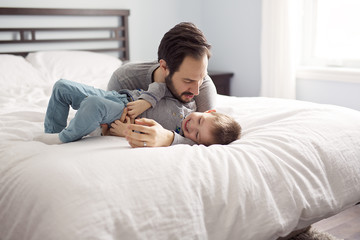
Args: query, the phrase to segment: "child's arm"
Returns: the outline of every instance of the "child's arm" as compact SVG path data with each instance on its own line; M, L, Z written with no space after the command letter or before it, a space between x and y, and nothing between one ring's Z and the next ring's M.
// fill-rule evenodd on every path
M143 99L141 99L131 102L130 101L127 105L128 112L127 113L130 118L134 119L152 106L149 102Z
M127 105L128 111L128 116L129 114L130 118L134 118L134 119L141 114L151 107L155 107L157 103L160 99L164 97L166 88L166 84L164 83L159 83L155 82L150 84L148 90L141 93L138 100L131 102L130 101Z
M180 135L181 134L179 134L175 132L174 133L174 139L172 143L170 144L172 145L181 144L196 145L199 144L195 142L190 139Z

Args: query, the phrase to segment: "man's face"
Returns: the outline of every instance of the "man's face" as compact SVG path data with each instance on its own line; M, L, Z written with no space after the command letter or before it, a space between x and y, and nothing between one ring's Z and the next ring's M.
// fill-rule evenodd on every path
M199 94L199 88L203 82L204 79L207 75L208 59L205 54L201 59L196 59L188 56L184 58L184 59L178 70L171 77L168 75L165 79L167 86L174 96L180 101L184 103L190 102L195 96Z

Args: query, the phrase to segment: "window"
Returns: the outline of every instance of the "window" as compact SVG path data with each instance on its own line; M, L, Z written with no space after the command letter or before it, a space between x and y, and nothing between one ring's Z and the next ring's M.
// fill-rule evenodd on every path
M306 0L304 4L304 16L303 52L301 66L310 66L336 68L345 68L351 71L360 71L360 0Z

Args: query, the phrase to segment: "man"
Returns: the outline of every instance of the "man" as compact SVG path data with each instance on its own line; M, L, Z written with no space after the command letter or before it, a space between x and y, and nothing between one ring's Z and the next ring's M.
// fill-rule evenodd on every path
M147 89L149 84L153 82L165 82L173 97L184 103L195 100L198 112L203 112L213 108L215 104L216 96L216 89L211 79L207 74L208 60L210 57L210 46L203 34L193 23L180 23L168 31L161 40L158 50L158 62L142 63L132 63L124 65L115 71L108 84L108 90L135 89ZM170 146L174 139L174 132L165 129L153 120L143 118L135 121L136 124L130 124L126 137L129 143L133 147L139 147L148 146L154 147L165 146ZM111 125L110 133L114 135L118 135L117 129L119 124L119 119ZM187 117L180 114L178 118L183 118Z

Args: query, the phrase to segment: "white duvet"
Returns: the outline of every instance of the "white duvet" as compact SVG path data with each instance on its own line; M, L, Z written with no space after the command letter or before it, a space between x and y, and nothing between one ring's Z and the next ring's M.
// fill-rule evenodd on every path
M62 145L47 145L31 139L43 131L43 119L53 81L45 78L19 80L6 78L0 73L0 180L0 240L45 239L73 240L92 239L243 239L274 239L341 211L360 201L360 112L341 107L291 100L264 98L245 98L218 96L217 111L229 114L239 121L243 129L242 138L227 146L214 145L209 147L181 145L163 148L130 148L124 139L117 137L93 137Z

